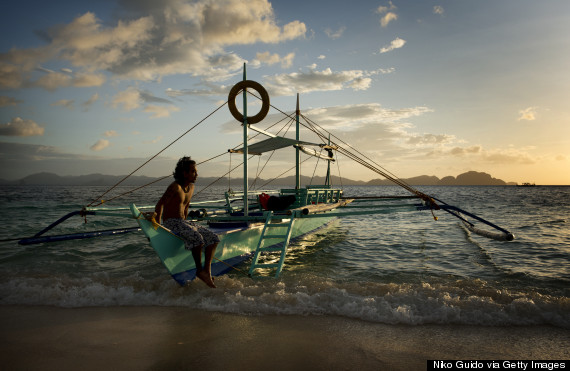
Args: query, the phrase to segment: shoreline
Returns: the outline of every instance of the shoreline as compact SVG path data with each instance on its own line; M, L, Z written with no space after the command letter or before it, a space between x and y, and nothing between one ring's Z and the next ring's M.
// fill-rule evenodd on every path
M354 369L425 370L427 359L492 359L526 360L570 359L570 330L547 326L490 327L461 325L394 325L366 322L361 320L330 316L271 315L258 317L197 310L180 307L94 307L72 308L33 306L0 306L1 341L0 362L5 369L57 370L99 370L103 369L124 370L180 370L200 368L207 370L231 369L236 370L289 369L344 370Z

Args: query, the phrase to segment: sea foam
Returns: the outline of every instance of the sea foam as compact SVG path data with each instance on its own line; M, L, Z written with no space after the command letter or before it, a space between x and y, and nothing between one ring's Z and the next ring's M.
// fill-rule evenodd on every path
M46 305L64 307L151 306L173 306L246 315L331 315L389 324L421 325L426 324L453 324L503 326L508 325L552 325L570 329L570 298L536 294L529 298L527 294L506 290L490 290L485 281L475 280L470 282L438 283L368 283L364 286L354 282L339 282L326 278L300 274L280 280L256 280L243 277L223 276L216 279L217 289L212 290L199 281L190 282L184 287L180 287L170 279L144 279L138 276L116 281L101 274L92 278L74 279L61 277L12 279L0 283L1 305Z

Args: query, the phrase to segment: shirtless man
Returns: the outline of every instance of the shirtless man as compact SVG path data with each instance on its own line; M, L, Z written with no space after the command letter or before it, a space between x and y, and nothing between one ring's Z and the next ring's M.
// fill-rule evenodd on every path
M203 226L194 223L186 220L188 214L190 202L194 191L194 184L198 176L195 162L188 157L183 157L178 162L175 170L173 174L175 181L171 183L155 207L155 211L150 219L154 219L158 223L163 219L163 226L184 239L186 249L191 250L196 266L196 276L212 288L216 287L211 276L211 265L215 250L219 242L217 235ZM202 249L205 245L205 263L203 267L201 261Z

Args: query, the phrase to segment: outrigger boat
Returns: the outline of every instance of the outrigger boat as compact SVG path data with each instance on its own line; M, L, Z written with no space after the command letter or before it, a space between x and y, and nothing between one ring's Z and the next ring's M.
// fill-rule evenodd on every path
M249 259L251 263L247 274L251 276L272 274L277 278L282 271L290 243L325 226L335 219L346 216L383 214L408 211L431 210L432 215L437 210L443 210L460 219L468 229L474 233L497 240L509 241L514 238L512 233L482 218L418 191L396 177L351 146L299 113L299 95L295 115L283 114L296 124L295 139L271 133L254 125L265 118L270 108L269 95L259 83L247 79L244 65L244 78L229 91L228 101L217 109L228 103L231 115L243 125L243 143L227 152L241 154L243 158L243 190L239 192L227 191L221 199L191 203L189 216L193 221L205 224L219 236L220 240L212 266L212 275L220 275L234 269L236 265ZM142 231L160 258L170 275L181 285L195 278L196 268L190 251L185 250L183 240L164 227L147 219L143 210L153 209L155 205L139 207L132 203L129 207L108 208L103 206L103 197L131 175L159 155L161 151L83 209L66 215L32 237L19 240L20 245L113 235ZM343 190L331 185L331 162L335 161L335 153L340 153L392 181L410 192L410 196L345 197ZM295 188L276 190L251 190L248 178L248 163L251 157L286 149L294 149L296 161ZM134 218L140 227L134 227L54 236L44 235L53 227L76 215L84 216L93 215ZM326 161L327 169L324 185L313 185L301 187L301 152ZM261 99L262 107L257 115L247 116L247 102L248 94ZM314 132L322 143L314 143L300 140L301 126ZM237 110L235 100L239 93L243 93L243 114ZM266 139L255 142L250 141L257 135L264 135ZM180 137L175 142L205 120L204 119ZM256 135L250 138L249 131L255 131ZM482 229L474 223L488 227ZM259 96L252 94L253 89Z

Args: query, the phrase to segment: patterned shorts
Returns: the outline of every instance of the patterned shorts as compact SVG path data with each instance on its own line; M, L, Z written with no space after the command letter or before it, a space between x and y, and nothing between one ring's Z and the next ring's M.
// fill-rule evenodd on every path
M165 221L163 225L177 235L184 239L185 243L185 247L187 250L191 250L202 245L205 247L219 242L219 239L217 235L208 229L198 224L182 219L170 218Z

